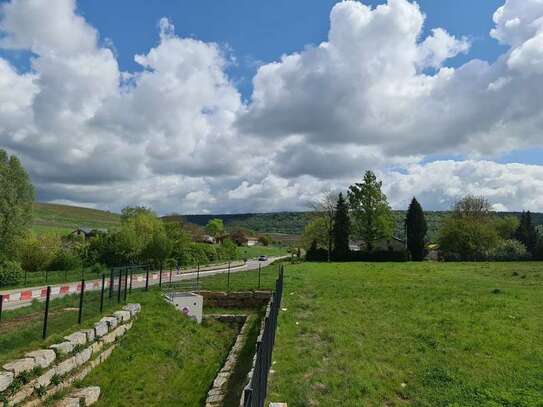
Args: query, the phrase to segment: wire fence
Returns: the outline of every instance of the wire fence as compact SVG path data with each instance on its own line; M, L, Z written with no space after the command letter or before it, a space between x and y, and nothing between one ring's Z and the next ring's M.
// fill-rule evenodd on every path
M250 374L249 382L244 389L242 397L242 405L245 407L263 407L267 396L267 387L269 371L272 363L272 354L275 341L275 335L277 327L278 316L282 298L284 266L281 266L279 276L276 281L274 292L267 308L261 331L256 344L256 351L253 364L253 368Z
M173 267L165 269L154 270L148 265L133 265L114 268L94 279L88 281L84 279L68 286L49 286L39 289L38 298L43 301L33 301L29 306L10 310L2 309L5 300L0 294L0 348L8 354L10 350L25 345L34 345L62 334L78 326L91 327L96 318L108 312L118 309L119 305L129 302L131 293L144 294L154 287L190 291L210 290L219 291L272 289L276 273L269 268L264 272L260 266L255 270L246 270L245 265L238 263L228 263L219 269L207 267L199 267L194 271L179 270Z

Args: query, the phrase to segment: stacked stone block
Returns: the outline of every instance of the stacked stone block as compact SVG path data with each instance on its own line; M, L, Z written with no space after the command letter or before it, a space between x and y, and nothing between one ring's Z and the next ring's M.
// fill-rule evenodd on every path
M128 304L120 311L115 312L112 316L103 318L95 324L94 328L78 331L64 337L64 341L52 345L47 349L42 349L27 353L23 358L4 364L0 370L0 401L10 406L20 405L37 406L41 405L44 399L71 385L76 380L81 380L95 367L108 358L116 345L116 340L124 335L132 326L134 317L140 312L141 308L140 304Z

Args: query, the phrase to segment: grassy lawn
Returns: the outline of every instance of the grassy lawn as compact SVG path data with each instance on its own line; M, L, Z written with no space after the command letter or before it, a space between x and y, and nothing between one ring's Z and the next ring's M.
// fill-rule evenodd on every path
M284 401L293 406L543 406L543 263L375 264L306 264L286 267L284 297L274 353L269 395L270 401Z
M234 342L237 331L234 327L211 320L205 322L200 326L183 316L161 298L159 291L155 290L151 293L134 296L142 305L142 311L133 328L108 360L92 372L83 382L83 386L97 385L101 387L101 397L96 406L202 406L210 386Z
M288 255L286 247L274 246L253 246L249 247L240 247L239 250L240 256L243 258L254 258L262 255L267 256L281 256Z

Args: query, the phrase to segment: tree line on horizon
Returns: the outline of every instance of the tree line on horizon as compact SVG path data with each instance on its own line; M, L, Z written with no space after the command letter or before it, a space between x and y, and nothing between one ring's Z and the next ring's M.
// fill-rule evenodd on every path
M360 259L365 260L406 260L423 261L430 250L438 252L440 259L457 261L488 260L505 261L514 260L543 259L543 235L538 232L529 211L523 212L519 220L517 216L498 216L492 210L492 205L485 197L468 195L455 203L449 214L445 216L439 229L435 246L428 238L428 225L424 210L415 197L411 201L403 222L405 234L405 246L403 250L375 250L376 241L395 239L394 217L386 196L382 191L382 184L371 170L364 174L362 182L351 185L346 194L328 194L313 206L314 210L312 219L305 227L302 239L309 260L329 260L343 261ZM360 243L360 251L352 251L353 240Z

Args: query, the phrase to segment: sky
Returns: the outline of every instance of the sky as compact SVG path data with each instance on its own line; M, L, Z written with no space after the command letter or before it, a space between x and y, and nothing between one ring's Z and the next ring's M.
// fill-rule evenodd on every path
M349 1L279 0L272 2L241 0L186 0L182 2L150 0L0 0L0 147L19 157L31 175L40 201L74 204L116 211L127 205L148 205L160 213L226 213L302 210L327 191L344 191L369 168L377 173L393 208L402 210L415 195L427 210L444 210L465 194L484 194L498 210L543 210L543 0L429 0Z

